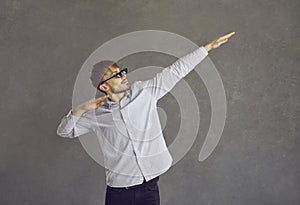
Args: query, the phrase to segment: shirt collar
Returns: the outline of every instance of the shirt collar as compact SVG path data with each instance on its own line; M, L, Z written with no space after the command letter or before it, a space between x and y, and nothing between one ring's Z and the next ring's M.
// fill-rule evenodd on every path
M106 98L106 101L108 105L109 110L110 109L115 106L119 104L119 102L117 102L113 101L108 98ZM120 101L121 101L125 98L131 97L130 96L130 90L126 90L123 97Z

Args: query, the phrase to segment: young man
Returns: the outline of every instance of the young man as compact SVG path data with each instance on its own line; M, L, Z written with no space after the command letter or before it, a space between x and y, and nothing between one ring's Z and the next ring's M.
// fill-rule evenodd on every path
M57 134L62 137L70 138L74 138L91 131L96 133L103 140L101 145L104 158L104 162L106 170L106 184L107 182L105 205L160 205L160 198L158 184L159 176L168 170L172 163L172 158L167 148L162 132L156 107L157 101L173 88L177 82L189 73L198 64L207 56L209 51L218 47L227 41L236 32L232 32L209 43L182 57L159 73L154 78L144 81L137 81L131 84L126 79L127 69L120 68L115 62L109 61L102 61L94 65L90 78L94 87L105 93L105 96L85 102L69 112L62 120L57 130Z

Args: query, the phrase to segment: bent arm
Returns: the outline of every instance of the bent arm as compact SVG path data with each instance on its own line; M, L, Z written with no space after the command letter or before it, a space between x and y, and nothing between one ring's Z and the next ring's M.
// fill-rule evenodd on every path
M64 138L74 138L92 131L91 125L87 118L81 115L79 116L74 116L71 109L68 114L62 118L62 119L57 129L57 135Z

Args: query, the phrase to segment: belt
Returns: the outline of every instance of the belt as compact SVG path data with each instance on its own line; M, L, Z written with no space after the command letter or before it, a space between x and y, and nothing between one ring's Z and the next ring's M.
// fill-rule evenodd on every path
M158 182L159 180L159 176L156 177L152 179L147 182L145 179L145 177L143 183L141 184L136 185L132 186L124 187L112 187L108 186L109 188L116 189L124 189L129 190L139 188L150 184L154 184Z

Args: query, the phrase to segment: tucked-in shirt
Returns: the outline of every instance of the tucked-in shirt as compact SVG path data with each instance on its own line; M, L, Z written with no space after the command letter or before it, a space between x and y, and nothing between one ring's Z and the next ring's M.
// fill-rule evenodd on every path
M57 130L57 134L62 137L69 138L74 138L89 132L94 132L100 139L106 173L106 184L112 187L124 187L131 186L143 183L144 178L148 181L164 173L171 167L173 159L167 147L162 131L157 108L157 102L161 98L173 88L177 82L185 76L201 62L208 54L204 47L201 47L188 54L180 58L157 74L151 79L143 81L135 81L119 102L115 102L107 99L107 104L91 111L86 112L80 116L73 115L71 110L62 119Z

